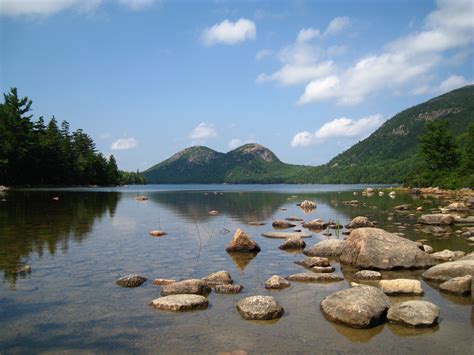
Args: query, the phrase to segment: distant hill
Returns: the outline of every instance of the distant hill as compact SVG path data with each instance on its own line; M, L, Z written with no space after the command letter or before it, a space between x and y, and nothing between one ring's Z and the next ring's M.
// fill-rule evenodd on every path
M449 121L451 131L455 137L459 136L474 119L474 86L470 85L437 97L399 113L387 121L377 130L368 137L332 159L329 163L315 167L287 164L283 162L270 150L258 144L248 144L224 154L202 146L191 147L177 153L168 159L150 168L143 173L148 183L399 183L420 164L416 156L418 149L418 136L423 133L426 122L439 119L444 119Z

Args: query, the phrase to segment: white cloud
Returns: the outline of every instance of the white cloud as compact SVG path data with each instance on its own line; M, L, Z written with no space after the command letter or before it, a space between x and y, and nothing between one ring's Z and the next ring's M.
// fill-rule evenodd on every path
M228 143L228 147L231 151L232 150L241 146L243 143L241 139L233 138Z
M2 0L0 3L0 14L8 16L49 16L68 9L73 9L82 12L87 12L95 10L102 2L101 0Z
M330 138L363 138L368 136L385 121L382 115L378 114L373 115L361 118L355 121L351 119L343 117L344 118L337 118L326 123L313 133L306 131L297 133L293 138L291 144L292 147L305 146L321 143Z
M301 29L298 34L297 36L297 40L296 41L300 43L310 41L310 40L320 36L320 29L308 28L306 29Z
M200 123L198 126L191 131L188 137L191 139L200 141L208 139L217 137L217 132L213 124Z
M461 87L470 84L468 80L461 76L456 75L452 75L440 83L439 87L439 91L444 93Z
M232 45L250 39L256 39L256 26L254 22L247 19L242 18L235 22L224 20L224 21L204 30L201 36L201 39L204 44L210 46L216 44L223 44Z
M155 4L156 0L119 0L119 3L125 6L134 11L139 11L144 9L150 7Z
M330 22L323 35L326 36L335 35L339 33L343 30L349 27L351 23L349 18L347 17L336 17Z
M118 139L111 144L111 150L126 150L131 149L137 147L138 143L138 142L135 138L131 137L129 138L122 138Z
M99 139L103 139L103 140L107 139L111 137L111 134L109 132L105 132L99 135Z
M272 54L272 51L271 51L267 49L263 49L259 51L258 51L255 57L256 60L259 61Z
M301 65L289 64L285 65L279 70L271 75L261 74L257 77L257 83L262 83L266 81L276 81L283 85L293 85L302 83L307 82L313 78L317 78L329 74L333 69L333 61L326 61L320 63L308 65Z

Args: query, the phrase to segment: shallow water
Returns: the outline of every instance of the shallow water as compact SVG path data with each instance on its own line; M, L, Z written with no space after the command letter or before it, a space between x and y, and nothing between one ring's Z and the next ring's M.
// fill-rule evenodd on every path
M437 207L440 202L433 199L414 200L408 195L373 197L353 196L352 191L363 187L352 185L221 185L151 186L110 189L70 189L10 191L0 197L7 200L0 203L0 269L3 275L0 290L0 353L63 352L166 352L171 353L194 352L214 353L241 349L249 352L386 353L473 353L474 310L471 298L440 294L435 287L422 281L424 297L391 297L392 303L410 299L425 299L441 307L439 326L428 329L411 329L387 323L369 330L357 330L328 322L320 312L319 303L328 294L347 287L354 269L343 268L334 260L331 264L346 277L346 281L330 284L293 283L290 288L280 291L269 291L264 288L263 282L273 274L287 275L305 270L292 262L303 258L302 254L285 252L278 249L282 240L263 238L260 233L272 230L271 221L288 217L332 219L344 224L357 215L364 215L379 222L379 226L389 231L405 233L408 238L415 240L423 238L437 251L445 249L473 251L464 239L453 234L446 240L418 232L414 228L416 218L399 214L388 220L392 207L404 203L424 206L426 210ZM160 289L151 283L155 277L183 279L201 277L222 269L230 271L235 283L245 286L239 295L209 294L210 309L179 314L161 312L150 307L148 302L159 296ZM244 321L235 309L236 303L244 297L256 294L273 295L286 310L282 319L270 322ZM245 229L263 250L254 258L235 257L226 253L225 248L237 228ZM149 278L148 282L139 288L127 289L116 286L116 278L134 272ZM385 272L384 278L406 277L420 279L421 271ZM305 199L315 200L319 206L314 212L305 213L295 205ZM25 263L31 265L33 272L19 277L13 271ZM163 229L169 234L160 238L149 237L148 232L154 229ZM314 232L306 244L311 245L327 237ZM362 203L358 207L344 206L342 201L356 198ZM249 221L266 221L266 226L249 226ZM141 202L135 200L136 195L146 195L150 200ZM221 211L217 216L208 215L210 210Z

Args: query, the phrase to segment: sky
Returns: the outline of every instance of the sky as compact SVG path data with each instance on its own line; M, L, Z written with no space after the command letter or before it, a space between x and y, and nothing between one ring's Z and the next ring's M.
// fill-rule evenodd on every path
M310 165L322 164L368 136L396 113L443 93L473 82L474 0L320 0L268 1L244 0L237 1L103 0L0 0L0 88L3 93L16 86L20 95L33 99L33 116L69 121L72 129L83 128L95 141L98 149L106 155L114 154L121 169L142 171L189 146L204 145L221 152L226 152L246 143L254 142L269 147L283 162Z

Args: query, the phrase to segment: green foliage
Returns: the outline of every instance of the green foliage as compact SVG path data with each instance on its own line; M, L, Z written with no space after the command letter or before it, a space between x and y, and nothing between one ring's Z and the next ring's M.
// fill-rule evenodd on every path
M431 171L446 170L454 168L458 165L459 158L454 139L449 129L449 122L445 120L438 120L436 121L428 122L425 127L425 133L421 135L419 139L420 143L420 156L425 162L427 169Z

